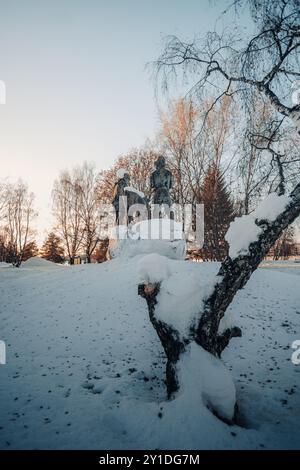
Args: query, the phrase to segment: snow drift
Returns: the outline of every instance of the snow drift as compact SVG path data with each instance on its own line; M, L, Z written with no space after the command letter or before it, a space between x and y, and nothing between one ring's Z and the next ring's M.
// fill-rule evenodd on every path
M35 268L52 269L61 266L45 259L37 256L30 258L26 261L22 263L21 267L34 269Z
M290 347L300 328L299 301L299 268L295 267L259 269L251 278L245 289L239 292L230 308L236 324L243 329L243 337L232 341L222 356L236 384L240 411L246 426L228 426L208 411L211 404L222 412L230 407L232 396L230 381L224 376L224 382L203 382L198 361L205 367L206 358L201 351L191 351L186 357L186 367L194 367L194 380L189 370L188 377L195 381L174 400L167 402L165 386L165 355L150 321L145 303L136 293L140 278L136 257L101 264L72 266L67 269L1 269L1 339L7 344L7 364L0 367L0 448L7 449L260 449L299 448L300 379L299 366L292 364ZM191 273L200 281L213 277L218 270L218 263L195 263L177 260L167 260L172 275L165 282L177 273L182 273L177 283L178 288ZM181 371L185 373L184 362Z

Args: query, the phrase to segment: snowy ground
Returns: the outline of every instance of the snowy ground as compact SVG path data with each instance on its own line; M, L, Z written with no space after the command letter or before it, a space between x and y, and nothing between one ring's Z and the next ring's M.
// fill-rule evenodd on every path
M244 290L240 292L230 310L243 332L243 337L234 339L224 353L224 359L235 379L243 426L228 426L215 417L206 409L196 409L192 402L165 402L164 369L164 354L149 320L145 301L137 296L137 259L126 261L115 260L100 265L48 268L42 266L0 269L0 339L7 343L7 365L0 365L0 449L63 449L70 448L123 449L144 448L148 449L179 448L183 449L300 448L299 418L300 414L300 367L291 362L291 343L300 337L300 266L279 262L266 264L255 273ZM215 264L172 261L179 269L195 271L200 280L217 269Z

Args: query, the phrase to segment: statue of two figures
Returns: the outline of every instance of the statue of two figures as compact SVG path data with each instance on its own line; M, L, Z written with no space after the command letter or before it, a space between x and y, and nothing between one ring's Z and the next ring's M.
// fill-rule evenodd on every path
M141 193L130 187L130 176L128 171L122 169L119 174L119 178L115 185L113 202L116 212L116 223L120 224L120 213L122 208L126 212L130 211L130 207L136 204L143 204L146 208L148 215L150 214L149 203L148 199ZM172 204L171 198L169 192L172 187L172 174L166 167L165 157L159 156L155 163L156 170L150 175L150 185L152 192L151 202L156 205L166 205L170 207ZM127 220L131 221L133 217L130 214ZM126 196L126 207L122 196ZM120 206L124 204L124 207Z

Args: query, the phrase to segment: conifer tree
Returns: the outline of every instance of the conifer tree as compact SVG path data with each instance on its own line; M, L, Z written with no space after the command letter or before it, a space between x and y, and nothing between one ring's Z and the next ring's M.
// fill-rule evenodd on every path
M51 232L46 239L42 247L41 252L41 256L46 259L53 262L58 263L62 263L64 260L64 250L61 244L61 239L53 232Z
M204 243L202 251L203 258L211 260L220 261L226 257L228 249L227 243L224 238L230 223L234 216L234 209L232 200L228 191L223 177L219 168L215 166L210 166L204 178L202 189L202 201L204 204Z

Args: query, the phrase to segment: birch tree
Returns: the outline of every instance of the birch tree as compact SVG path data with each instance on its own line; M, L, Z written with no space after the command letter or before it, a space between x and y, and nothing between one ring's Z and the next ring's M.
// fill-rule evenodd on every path
M33 222L37 215L36 211L34 209L34 194L28 190L27 185L21 180L14 184L8 184L6 190L6 197L3 210L5 223L4 224L4 230L7 236L6 236L9 260L15 267L20 267L23 260L26 248L33 241L32 236L34 235Z
M212 107L225 95L240 95L246 107L250 95L254 90L267 98L277 113L290 119L298 131L300 130L300 104L291 102L291 97L286 97L286 89L290 81L299 77L299 69L298 56L300 44L299 2L295 0L274 2L270 0L255 0L249 3L256 28L256 32L243 47L240 39L214 33L209 33L201 44L196 42L186 43L175 37L169 38L163 52L156 65L158 72L163 74L163 79L166 85L171 73L177 73L180 68L196 77L194 88L201 94L217 90ZM195 318L195 322L188 332L180 331L161 319L156 309L161 283L143 283L139 285L139 292L147 301L150 319L160 339L167 357L166 380L169 397L174 397L182 385L179 373L183 358L193 345L200 348L215 357L220 358L223 351L228 345L232 337L241 336L241 330L235 326L220 332L220 323L237 292L243 288L264 257L284 231L293 223L300 213L300 183L299 178L297 183L282 207L273 217L267 218L262 210L246 217L256 227L257 237L249 242L245 253L232 253L223 261L215 279L212 292L205 297ZM236 420L236 406L229 417L231 422ZM242 229L238 235L242 238L246 236ZM222 418L217 409L212 410ZM234 2L238 6L243 2Z

